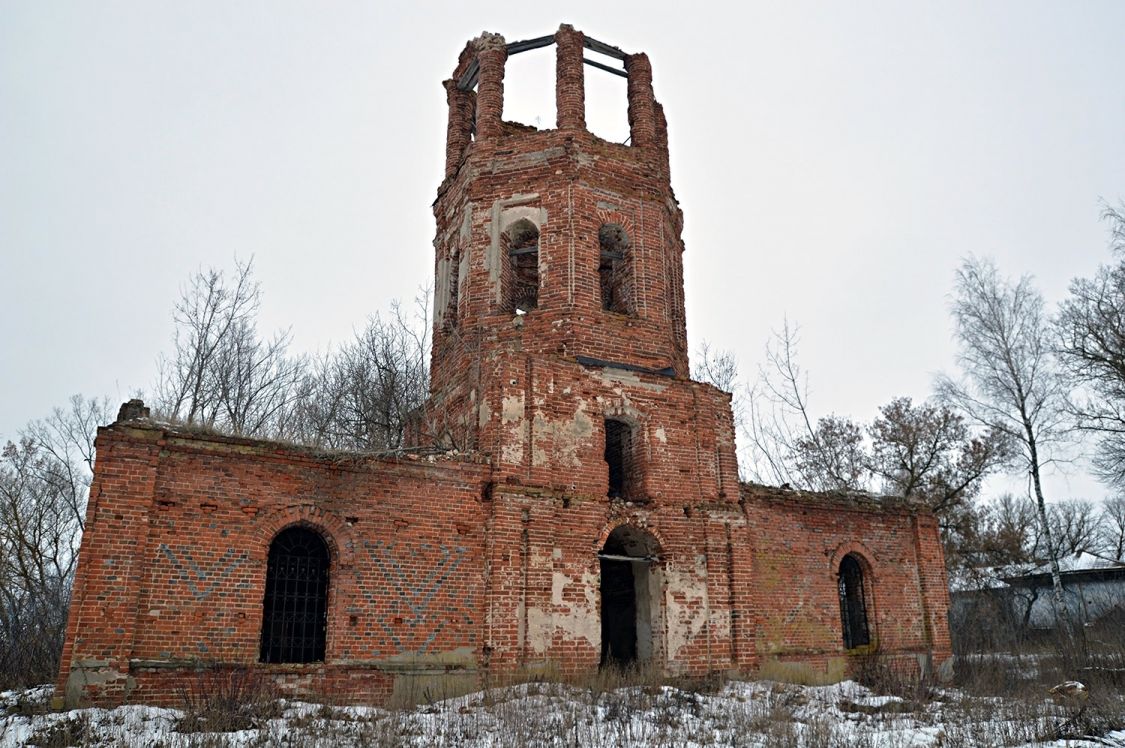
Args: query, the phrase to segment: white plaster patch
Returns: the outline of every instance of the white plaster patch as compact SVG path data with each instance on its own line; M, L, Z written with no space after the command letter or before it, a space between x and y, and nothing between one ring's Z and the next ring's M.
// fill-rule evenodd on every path
M537 411L534 418L532 462L534 466L551 465L576 468L581 466L579 455L580 449L585 446L594 433L594 423L587 413L587 402L579 399L573 418L563 421L550 421L543 416L541 411Z
M656 428L653 432L654 437L663 444L667 444L667 436L664 428L662 426Z
M502 461L511 464L521 464L524 459L524 450L525 432L527 425L524 419L524 407L525 399L522 394L503 397L501 409L501 422L509 427L509 434L512 438L506 440L503 446L501 456Z
M597 602L597 592L600 582L599 574L584 572L577 581L560 572L555 571L552 578L552 611L547 611L537 608L528 609L529 630L529 645L538 654L546 653L556 633L573 640L582 640L596 648L600 648L601 638L600 613ZM578 585L582 592L582 600L567 600L564 594L571 585Z
M657 393L663 392L667 386L651 382L643 381L637 373L618 369L603 368L594 370L595 375L610 387L623 384Z
M706 587L705 558L702 565L697 558L695 570L689 571L682 571L670 566L664 570L665 586L665 599L667 614L667 656L669 660L675 660L681 650L691 642L702 630L707 622L706 605Z

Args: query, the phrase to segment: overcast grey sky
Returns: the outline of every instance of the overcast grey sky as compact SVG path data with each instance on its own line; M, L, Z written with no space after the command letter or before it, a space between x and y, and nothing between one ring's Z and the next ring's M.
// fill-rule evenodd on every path
M1062 298L1069 280L1110 259L1098 201L1125 199L1125 2L974 2L512 3L395 4L368 2L0 2L0 438L77 392L120 400L154 381L156 354L170 346L172 301L189 272L253 255L264 290L264 327L292 327L296 349L312 351L342 340L394 297L407 298L433 274L431 204L442 175L446 113L442 86L466 40L486 29L516 40L552 33L562 21L627 51L649 52L656 89L669 119L673 184L685 213L688 324L693 351L703 339L737 353L746 377L753 375L768 335L786 317L802 326L801 359L810 376L814 414L835 412L868 421L894 395L928 396L935 372L954 368L947 298L958 259L969 253L992 256L1007 274L1033 273L1050 303ZM509 66L506 118L553 127L552 50L514 57ZM589 69L591 129L620 141L626 132L624 81ZM1093 495L1096 485L1080 474L1055 482L1055 494Z

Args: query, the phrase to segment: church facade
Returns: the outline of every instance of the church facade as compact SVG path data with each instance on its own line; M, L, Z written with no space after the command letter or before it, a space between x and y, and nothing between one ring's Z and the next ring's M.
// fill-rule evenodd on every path
M139 401L124 405L117 422L99 431L96 464L57 692L72 703L170 702L202 668L252 669L289 694L386 704L434 684L469 689L500 675L577 674L612 665L647 667L673 676L733 672L820 682L843 678L871 655L915 672L943 668L950 657L947 584L935 517L922 508L862 494L817 494L739 483L730 395L690 378L684 309L682 215L670 186L666 122L645 54L627 54L564 25L552 36L512 43L488 33L467 44L446 87L449 110L445 177L435 201L435 309L431 396L411 435L421 448L388 455L324 453L291 445L190 431L152 421ZM505 62L509 56L549 44L555 47L557 128L541 130L503 120ZM627 144L606 143L585 128L584 78L588 72L626 77L631 138ZM586 48L621 65L587 65Z

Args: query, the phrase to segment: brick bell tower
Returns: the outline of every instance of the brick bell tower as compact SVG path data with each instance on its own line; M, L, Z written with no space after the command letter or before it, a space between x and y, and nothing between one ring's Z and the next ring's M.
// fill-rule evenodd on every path
M645 54L627 54L562 24L554 35L509 44L499 35L486 33L467 44L452 78L444 82L449 108L445 177L433 207L437 223L431 428L456 446L488 449L504 445L487 441L487 416L480 408L499 409L503 402L487 401L492 367L515 356L545 357L595 368L601 366L681 380L689 376L683 286L682 215L670 184L666 119L653 93L651 64ZM510 55L555 44L557 128L545 130L503 120L505 64ZM626 77L630 136L626 144L606 142L585 127L584 78L587 63L595 74ZM584 60L585 48L621 61L620 69Z
M729 607L728 578L708 570L712 563L730 567L731 552L721 547L738 515L739 486L729 394L690 379L684 309L682 217L669 181L666 119L652 91L652 71L646 54L628 54L563 25L553 35L507 44L502 36L485 33L468 44L445 87L450 108L444 178L433 206L436 220L432 389L425 428L433 439L488 456L491 478L483 491L487 544L486 667L529 667L550 662L577 670L612 661L641 660L683 673L715 666L714 647L727 647L722 666L734 666L739 659L729 653L732 625L697 636L712 596ZM542 130L504 120L504 69L508 56L554 44L556 51L556 128ZM585 74L619 75L627 80L630 135L627 143L610 143L586 130ZM619 62L621 66L585 60L586 48Z
M628 54L563 25L551 36L511 43L489 32L468 43L445 87L449 109L445 175L433 207L436 219L435 313L431 395L424 427L431 439L489 457L491 480L483 492L487 519L489 588L486 659L494 665L519 667L550 660L581 669L611 658L649 660L679 669L692 668L693 650L715 644L714 637L692 638L703 610L680 608L661 580L674 569L694 600L708 599L707 540L727 537L729 517L711 519L714 508L737 513L739 493L730 397L712 386L690 381L684 307L682 217L670 183L666 119L653 91L651 66L646 54ZM504 120L504 74L509 56L554 44L556 52L556 128L542 130ZM626 77L630 136L626 143L607 142L585 129L584 79L587 73ZM586 49L620 62L620 66L584 59ZM616 579L633 591L621 597L605 586ZM727 599L724 586L713 594Z

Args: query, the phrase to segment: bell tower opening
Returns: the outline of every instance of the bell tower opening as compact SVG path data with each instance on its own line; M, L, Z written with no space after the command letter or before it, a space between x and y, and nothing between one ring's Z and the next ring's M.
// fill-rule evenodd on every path
M602 310L625 314L631 313L632 280L629 236L620 224L608 223L602 225L599 231L600 259L599 264L599 283Z
M538 306L539 284L539 230L529 219L520 219L507 229L502 235L502 247L507 257L501 277L501 284L504 291L505 311L525 314Z

